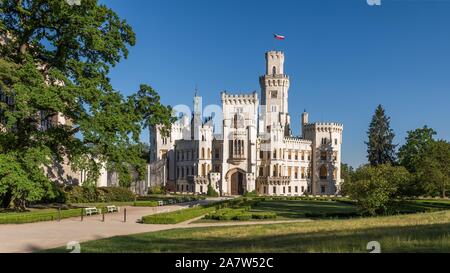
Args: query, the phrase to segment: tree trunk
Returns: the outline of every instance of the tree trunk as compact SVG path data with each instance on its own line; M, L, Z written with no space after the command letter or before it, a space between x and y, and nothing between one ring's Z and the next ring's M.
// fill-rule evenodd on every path
M12 200L12 196L11 192L8 191L5 195L2 196L1 203L1 207L5 209L8 209L10 205Z
M14 202L14 206L15 208L20 210L21 211L25 211L26 209L26 201L21 199L15 199Z

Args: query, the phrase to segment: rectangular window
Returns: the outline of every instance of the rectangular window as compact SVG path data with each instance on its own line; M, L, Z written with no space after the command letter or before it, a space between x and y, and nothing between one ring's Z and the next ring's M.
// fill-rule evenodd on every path
M326 193L326 187L325 186L321 186L321 192L322 194Z
M301 188L302 193L305 192L305 189L303 185Z
M298 193L298 186L295 186L295 193Z
M263 159L264 157L264 152L262 151L260 151L260 159Z
M289 186L288 189L288 193L291 193L291 186Z
M277 99L278 97L278 92L276 91L271 91L271 98L273 99Z
M283 187L283 194L287 193L286 192L286 187Z
M276 187L274 185L273 189L273 193L276 194Z
M335 139L335 145L338 145L338 139Z

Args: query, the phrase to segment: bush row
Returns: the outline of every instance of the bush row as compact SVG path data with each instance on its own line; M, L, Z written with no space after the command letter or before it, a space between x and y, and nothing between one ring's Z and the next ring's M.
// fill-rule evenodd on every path
M59 214L58 210L50 210L48 211L24 213L0 213L0 224L22 224L35 222L52 221L59 219ZM81 216L81 209L70 209L66 210L61 210L61 219L73 217Z
M210 207L203 207L198 207L190 208L172 212L164 213L146 216L142 218L142 223L147 224L175 224L183 222L209 213L217 209L214 206Z
M158 207L159 205L160 204L156 201L137 201L133 203L133 206L138 207Z
M185 202L189 202L203 200L206 198L203 196L182 196L172 195L168 196L164 195L150 195L148 196L141 196L137 197L136 201L167 201L171 199L175 202L178 203Z
M258 220L265 219L274 219L278 216L274 213L268 212L250 212L248 208L239 209L235 209L225 208L226 209L221 209L207 215L204 219L209 219L223 221L248 221L254 219Z
M115 202L130 202L135 200L135 194L128 189L119 187L103 187L101 188L74 186L72 187L65 187L64 191L66 195L66 199L67 203L75 204L78 203L92 203Z

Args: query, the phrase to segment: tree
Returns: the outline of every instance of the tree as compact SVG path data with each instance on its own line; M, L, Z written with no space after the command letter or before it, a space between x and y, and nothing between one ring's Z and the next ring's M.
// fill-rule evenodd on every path
M83 0L80 5L70 5L64 0L2 0L0 4L0 39L3 44L0 48L0 91L13 100L13 105L0 101L0 151L3 155L3 170L15 169L18 176L2 179L0 194L3 198L14 200L23 208L26 202L34 201L53 193L49 181L43 174L43 167L68 159L74 170L85 169L88 174L88 182L96 181L103 164L119 173L121 185L127 186L130 182L130 166L143 172L145 161L141 156L143 147L139 140L143 126L160 124L171 126L171 108L162 105L156 92L148 86L142 86L136 95L125 97L113 88L108 77L110 69L128 55L128 47L135 45L135 35L131 27L112 10L94 0ZM48 121L62 115L68 122L64 124L54 124L48 127Z
M418 165L417 170L418 176L428 194L433 195L440 194L442 198L446 198L447 193L450 189L450 143L442 140L431 142L424 157L423 157L420 165Z
M352 176L354 175L354 171L353 167L347 164L343 163L341 163L341 177L344 181L341 186L341 194L346 195L348 194L347 185L351 185L350 184L352 181Z
M434 141L434 137L437 133L433 129L426 126L409 132L406 138L406 143L401 147L400 147L398 155L399 163L401 165L408 169L411 173L416 172L420 165L430 146Z
M386 165L370 166L364 166L357 169L353 177L353 182L346 184L346 191L352 199L356 200L358 205L364 214L374 215L381 214L387 214L392 212L395 206L395 201L400 194L402 188L409 183L411 177L408 171L403 167L398 167L385 164Z
M369 140L366 142L368 155L368 159L371 165L375 166L383 164L395 164L395 153L396 145L393 144L393 140L395 136L394 132L390 127L390 119L385 113L385 111L381 105L379 105L376 110L371 122L368 132L367 132Z

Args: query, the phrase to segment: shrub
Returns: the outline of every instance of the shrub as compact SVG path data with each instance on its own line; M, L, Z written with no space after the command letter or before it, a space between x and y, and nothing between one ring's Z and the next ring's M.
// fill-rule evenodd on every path
M210 185L208 185L207 196L212 197L219 197L219 193Z
M277 215L276 213L268 212L261 212L259 213L252 213L252 218L255 219L274 219L278 216Z
M102 188L98 188L99 193L100 191L100 196L104 196L104 200L101 201L103 202L127 202L134 201L135 197L135 194L128 189L120 187L104 187Z
M160 186L154 186L150 188L149 187L148 194L166 194L166 189L164 187Z
M128 189L119 187L107 187L99 188L91 187L75 186L73 187L66 187L65 191L68 203L87 203L110 202L129 202L134 201L135 197L134 193Z
M243 213L245 214L240 214L235 216L233 219L234 220L243 221L247 221L251 220L253 215L249 213Z
M246 192L244 196L247 197L253 198L258 196L257 192L255 191L251 191L253 192Z
M156 201L137 201L133 203L133 206L138 207L158 207L159 205L160 204Z

